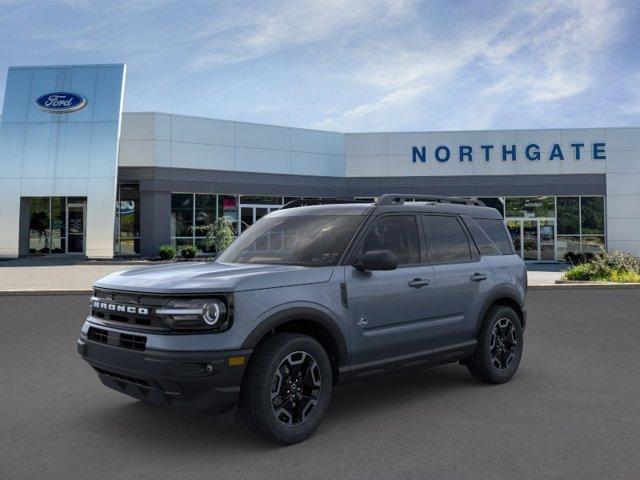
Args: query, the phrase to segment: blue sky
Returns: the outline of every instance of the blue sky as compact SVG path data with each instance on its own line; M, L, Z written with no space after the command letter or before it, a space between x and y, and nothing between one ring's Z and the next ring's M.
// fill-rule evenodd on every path
M109 1L71 0L49 1L0 0L0 91L3 95L7 66L123 62L128 64L125 111L158 111L342 131L444 130L610 126L640 126L640 2L611 0L461 1L360 0L200 1L141 0Z

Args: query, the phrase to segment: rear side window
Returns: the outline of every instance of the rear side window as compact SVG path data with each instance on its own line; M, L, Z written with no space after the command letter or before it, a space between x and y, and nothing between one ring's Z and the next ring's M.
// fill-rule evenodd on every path
M467 227L477 247L480 254L484 256L491 255L502 255L502 253L495 244L473 218L469 217L463 217L463 221Z
M428 240L429 263L450 263L467 262L471 261L471 254L469 242L461 224L456 217L448 216L423 216L423 221L426 231L425 233Z
M502 219L474 219L478 224L495 244L502 254L509 255L514 253L511 240L507 233Z
M362 248L361 255L371 250L386 249L391 251L397 256L399 265L416 264L420 263L420 256L418 234L415 216L403 216L393 215L384 217L376 221L367 233Z

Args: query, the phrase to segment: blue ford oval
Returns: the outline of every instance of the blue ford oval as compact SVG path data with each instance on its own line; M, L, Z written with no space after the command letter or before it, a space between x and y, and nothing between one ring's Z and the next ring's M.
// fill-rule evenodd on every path
M46 112L58 114L72 113L81 109L86 105L87 101L82 95L66 92L55 92L45 94L37 98L35 102L38 107Z

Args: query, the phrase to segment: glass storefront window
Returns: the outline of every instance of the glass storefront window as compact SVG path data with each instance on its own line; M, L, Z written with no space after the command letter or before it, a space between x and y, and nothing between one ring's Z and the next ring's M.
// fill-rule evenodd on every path
M216 195L202 194L195 194L195 226L204 226L213 224L216 218ZM196 233L196 237L200 234Z
M86 197L31 197L29 201L29 253L50 254L83 253L84 249ZM71 219L69 212L71 203L75 203L75 209L81 213L79 222L74 216L75 222L70 221L67 225L67 218ZM74 239L80 239L78 248L70 248L69 235L70 231L75 235Z
M582 253L597 253L601 251L604 247L605 243L604 236L582 236Z
M48 253L50 233L49 229L50 223L50 202L48 197L35 197L30 199L30 217L29 248L31 253Z
M604 234L604 197L581 197L581 208L582 230L582 234Z
M116 254L123 255L137 255L140 251L140 194L138 185L123 185L118 185L118 197L116 201L115 235L114 250Z
M278 205L282 205L283 197L261 196L253 196L243 195L239 198L242 204L249 204Z
M558 235L559 234L575 235L580 234L580 216L579 197L557 197L557 204Z
M171 207L171 237L192 237L193 215L193 194L172 194Z
M553 218L555 217L555 206L554 197L543 197L507 197L505 201L506 205L506 213L507 217L534 218L546 217Z
M506 197L505 202L507 224L514 240L516 250L523 258L533 260L562 260L566 253L579 253L596 252L605 246L605 226L604 197L600 196L550 197L542 196L540 197ZM537 222L537 232L534 232L533 224L529 230L526 222ZM520 238L522 228L525 236ZM537 251L534 253L534 240ZM553 231L557 226L557 232Z
M564 259L564 256L568 253L572 253L576 254L580 252L580 236L570 236L558 235L556 244L557 252L558 259Z

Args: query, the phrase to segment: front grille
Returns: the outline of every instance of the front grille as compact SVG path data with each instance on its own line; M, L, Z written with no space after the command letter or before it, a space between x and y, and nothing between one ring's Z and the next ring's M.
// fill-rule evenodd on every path
M119 326L145 330L166 331L170 329L165 325L161 316L155 314L155 309L162 307L168 299L164 297L130 293L125 293L96 289L91 302L91 315L102 320L115 323Z
M125 334L121 332L119 342L120 347L129 349L138 350L145 350L146 344L146 337L142 336Z
M106 344L132 350L143 351L146 349L146 345L147 337L139 335L134 335L122 333L94 327L89 327L87 335L88 340L103 344Z
M107 344L108 342L108 331L106 330L93 327L90 327L88 331L87 338L90 340L100 343Z
M133 377L106 370L96 367L94 367L99 374L106 375L113 378L137 384L142 386L149 387L150 385L146 380Z

